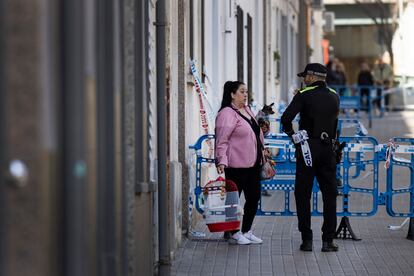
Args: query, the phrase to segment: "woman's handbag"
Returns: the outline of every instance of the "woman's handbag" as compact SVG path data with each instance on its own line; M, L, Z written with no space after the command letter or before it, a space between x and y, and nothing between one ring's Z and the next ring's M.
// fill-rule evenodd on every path
M274 165L275 165L275 162L269 158L265 156L264 159L265 162L262 164L260 175L262 180L266 180L271 179L275 176L276 172Z
M239 196L237 186L233 181L218 177L218 178L207 183L204 187L204 211L203 215L210 232L218 232L239 230L241 218L242 210L239 204Z

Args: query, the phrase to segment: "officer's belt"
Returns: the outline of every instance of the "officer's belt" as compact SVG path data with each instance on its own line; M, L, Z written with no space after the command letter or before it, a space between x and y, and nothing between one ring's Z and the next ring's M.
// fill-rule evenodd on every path
M308 140L322 140L320 137L312 136L308 138L310 139ZM335 139L331 139L328 137L327 139L334 141L335 141Z
M320 141L325 144L331 144L335 143L335 139L331 139L327 133L328 132L323 132L319 135L321 136L311 136L310 135L309 140L315 140Z
M327 139L329 138L329 134L328 136L327 132L324 131L323 133L322 131L320 135L309 135L309 138L314 139L319 139L324 140L322 139Z
M328 145L332 145L335 144L336 140L334 139L330 139L325 141L320 139L321 138L312 138L314 137L307 139L311 142L316 142Z

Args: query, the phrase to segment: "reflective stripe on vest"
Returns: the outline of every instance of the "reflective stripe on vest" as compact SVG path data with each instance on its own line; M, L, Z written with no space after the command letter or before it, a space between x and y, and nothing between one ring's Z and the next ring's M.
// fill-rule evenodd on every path
M319 86L308 86L310 87L305 87L305 88L299 91L301 93L312 90L318 87Z
M334 93L337 94L337 92L333 89L329 87L328 88L329 90Z
M319 86L308 86L310 87L305 87L305 88L299 91L301 93L312 90L318 87ZM330 91L336 94L338 93L333 89L329 87L327 87Z

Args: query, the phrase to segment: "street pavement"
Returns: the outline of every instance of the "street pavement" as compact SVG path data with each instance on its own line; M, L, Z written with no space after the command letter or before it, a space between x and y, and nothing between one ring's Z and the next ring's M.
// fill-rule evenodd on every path
M301 241L297 226L296 217L256 217L253 227L254 233L265 241L260 245L230 245L222 239L222 233L209 233L204 221L199 221L193 230L206 233L205 239L184 238L179 250L175 254L172 269L172 275L351 275L414 275L414 241L406 239L408 228L407 224L400 230L388 230L387 225L400 225L405 218L393 218L386 213L385 206L379 206L376 215L369 217L350 217L352 228L361 241L345 240L335 240L339 247L339 252L321 253L321 217L312 217L312 225L314 236L314 252L303 252L298 249ZM361 120L367 128L370 136L375 137L379 143L386 143L392 136L403 137L414 137L414 112L406 111L402 112L391 112L382 118L374 118L372 128L368 129L368 122L363 113ZM372 206L372 199L358 195L350 196L351 201L350 206L356 210L369 210ZM264 198L264 205L273 208L278 206L283 199L283 195L275 190L270 197ZM409 182L409 172L401 170L395 177L396 187L407 187ZM403 211L407 209L408 196L395 199L395 209ZM381 161L379 177L379 192L385 192L385 170ZM364 179L353 181L363 186L371 179L369 176ZM342 218L338 217L338 224Z

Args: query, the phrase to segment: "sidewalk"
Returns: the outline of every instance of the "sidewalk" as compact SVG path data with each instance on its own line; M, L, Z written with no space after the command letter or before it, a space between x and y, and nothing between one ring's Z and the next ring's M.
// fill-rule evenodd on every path
M264 242L260 245L229 245L221 239L222 234L210 234L203 222L199 222L195 230L206 232L208 241L192 241L185 238L180 248L176 253L172 269L173 275L367 275L414 275L414 242L406 239L408 228L406 224L401 230L391 231L387 229L388 225L399 225L405 218L392 218L386 213L385 206L379 206L375 216L362 218L349 218L354 231L361 241L341 240L336 240L340 248L338 252L332 253L324 253L320 252L321 244L321 227L322 217L312 217L312 226L314 233L314 252L303 252L299 250L301 239L297 227L296 217L256 217L253 228L257 236L263 238ZM379 143L386 143L391 136L399 136L414 137L414 112L394 112L381 119L374 119L372 129L368 129L370 136L376 137ZM385 191L385 170L381 163L379 183L380 192ZM275 193L269 200L273 199L277 201L279 197ZM366 202L360 200L360 205L361 209ZM408 181L408 174L403 176L404 180ZM367 120L362 119L363 124L367 126Z

